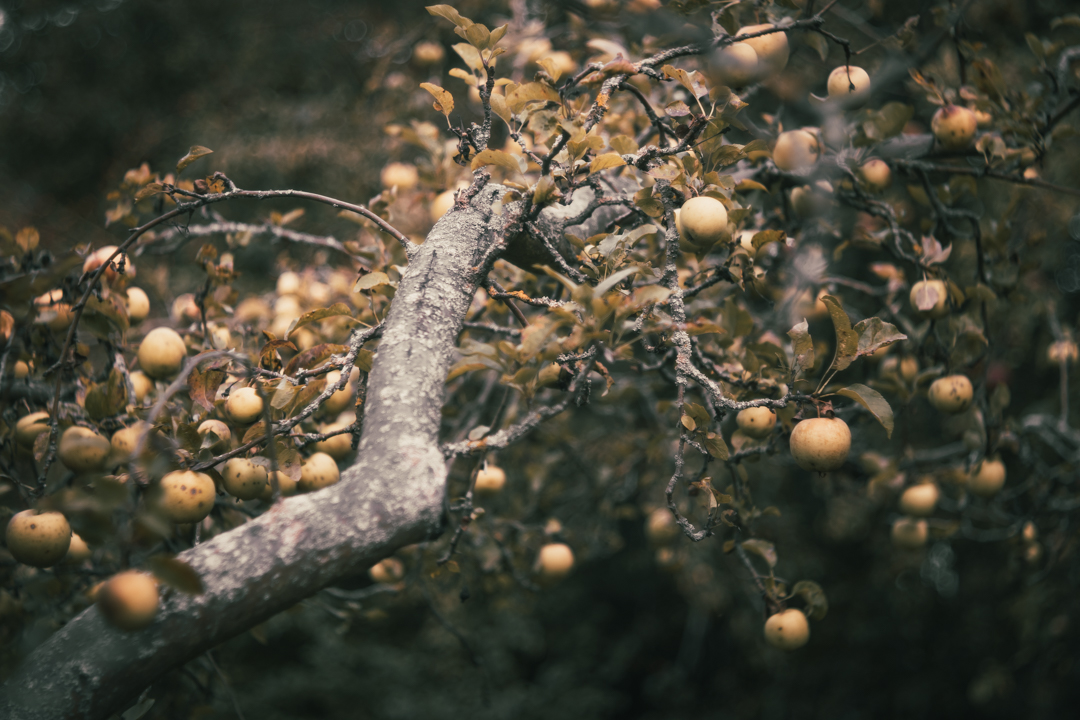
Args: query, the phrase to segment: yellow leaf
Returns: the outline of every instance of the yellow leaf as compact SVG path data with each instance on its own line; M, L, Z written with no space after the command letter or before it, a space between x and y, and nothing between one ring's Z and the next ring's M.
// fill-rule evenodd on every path
M536 82L522 84L515 88L506 98L507 104L515 114L521 111L527 103L535 101L560 102L559 92L547 84Z
M435 109L441 112L448 118L454 107L454 100L452 94L439 86L434 84L425 82L419 86L429 92L436 99Z
M471 166L473 170L489 165L495 165L506 169L512 172L522 173L522 169L520 165L517 157L505 152L491 149L486 149L478 154L473 160Z
M606 153L597 157L590 163L589 170L589 174L591 175L604 170L616 167L620 167L626 165L622 157L616 153Z

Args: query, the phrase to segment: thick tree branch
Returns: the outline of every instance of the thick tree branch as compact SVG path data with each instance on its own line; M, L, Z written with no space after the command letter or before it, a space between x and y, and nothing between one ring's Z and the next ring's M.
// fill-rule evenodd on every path
M458 333L474 293L487 268L473 269L496 238L502 219L490 212L491 203L506 189L489 185L474 198L472 207L443 217L414 255L396 293L370 377L366 421L356 463L344 472L342 482L318 492L279 501L265 514L240 527L217 536L180 555L201 576L206 590L200 596L166 592L154 623L139 632L121 632L106 624L95 606L85 611L33 652L0 689L0 717L11 719L105 718L119 710L157 677L318 591L369 566L403 546L441 532L446 466L437 438L446 377Z

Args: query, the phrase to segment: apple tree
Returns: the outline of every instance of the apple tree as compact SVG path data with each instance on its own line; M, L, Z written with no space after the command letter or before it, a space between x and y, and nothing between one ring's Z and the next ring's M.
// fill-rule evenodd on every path
M829 613L830 580L814 542L865 542L885 575L916 572L943 597L954 595L967 569L953 566L956 546L990 544L1029 582L1064 587L1075 566L1076 457L1080 433L1070 425L1076 274L1052 245L1063 232L1080 239L1076 185L1058 180L1080 100L1080 20L1064 12L1026 35L1024 52L977 38L968 27L985 3L932 3L915 15L892 19L877 2L873 26L837 2L590 1L563 7L569 31L552 34L538 3L430 5L428 38L412 47L412 71L393 80L411 103L378 129L397 158L379 168L380 191L366 202L298 189L252 189L198 143L174 163L146 163L112 178L104 221L115 242L59 246L30 225L2 232L0 471L7 524L0 617L6 644L0 714L12 718L139 716L154 704L146 688L196 658L319 593L343 622L359 616L359 599L422 597L476 660L471 643L436 610L441 600L542 594L633 544L705 614L737 607L760 654L811 648ZM252 283L238 257L276 243L306 254L302 263L281 255L273 285ZM312 232L304 223L321 212L337 223L335 233ZM248 217L232 220L233 207L282 207ZM170 269L185 292L168 292ZM190 257L183 270L163 258ZM362 588L342 588L364 572Z

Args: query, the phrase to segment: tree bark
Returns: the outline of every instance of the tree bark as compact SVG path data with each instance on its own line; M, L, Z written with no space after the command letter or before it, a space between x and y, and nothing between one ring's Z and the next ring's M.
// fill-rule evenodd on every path
M403 546L440 533L447 468L438 441L445 380L463 319L477 287L497 253L489 252L500 239L506 217L492 214L491 206L506 190L490 184L475 197L470 207L452 212L442 218L413 257L395 295L368 382L367 408L356 462L344 472L341 483L315 493L283 500L258 518L179 555L201 576L206 591L198 596L166 591L155 622L139 632L124 632L107 625L95 606L83 612L30 654L0 690L0 717L10 720L104 718L122 709L160 675L284 610L322 588L366 568Z

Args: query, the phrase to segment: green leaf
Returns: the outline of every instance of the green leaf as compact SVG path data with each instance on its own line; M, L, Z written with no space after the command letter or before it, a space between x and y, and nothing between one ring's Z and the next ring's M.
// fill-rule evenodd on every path
M824 295L821 299L827 307L835 329L837 337L836 353L832 365L836 371L845 370L857 357L859 341L859 336L852 328L850 319L838 299L830 295Z
M856 401L864 407L876 418L886 431L890 439L894 426L893 412L889 403L880 393L870 387L857 383L837 391L838 394Z
M192 567L182 560L170 555L162 554L149 557L147 563L149 569L157 578L167 585L175 589L188 594L200 594L204 592L204 586L198 574Z
M176 171L178 175L187 167L200 158L214 152L206 147L196 145L191 147L186 155L177 162Z
M900 333L894 325L883 321L876 317L863 319L853 327L858 336L858 356L864 356L872 353L884 346L900 341L908 339L906 335Z
M711 423L711 418L705 408L699 404L690 402L684 404L683 409L685 415L693 418L697 426L703 428L707 427Z
M820 620L824 619L828 611L828 601L825 593L819 585L812 581L803 580L796 583L792 589L792 596L801 596L807 606L807 616L811 619L816 620Z
M809 333L806 319L797 324L787 333L792 341L793 351L795 355L794 368L796 377L812 367L816 361L813 341Z
M728 460L730 455L728 447L723 437L717 433L707 433L704 442L705 447L711 456L722 461Z
M778 557L773 544L765 540L753 538L742 542L741 547L745 550L758 556L765 560L771 569L778 563Z
M616 153L605 153L595 158L589 165L589 174L591 175L601 171L616 167L626 166L626 164L622 157Z

